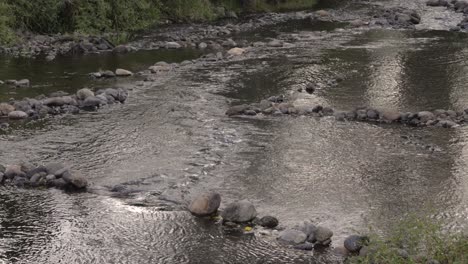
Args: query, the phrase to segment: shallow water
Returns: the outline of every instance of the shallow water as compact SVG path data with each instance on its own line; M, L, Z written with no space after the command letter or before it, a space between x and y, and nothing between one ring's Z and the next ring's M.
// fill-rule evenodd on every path
M192 55L176 53L161 57L140 53L120 57L99 57L79 58L74 70L60 68L73 63L64 59L55 70L31 66L41 79L30 78L36 85L47 87L47 91L65 90L69 81L57 81L62 72L77 72L78 80L71 92L84 85L123 86L132 89L127 104L77 116L65 116L0 135L0 163L9 164L24 160L35 162L62 161L87 175L93 184L91 193L69 194L53 190L33 190L1 189L0 228L0 262L11 263L334 263L339 261L329 254L301 252L278 245L272 238L226 232L211 220L192 218L184 209L185 202L204 189L215 189L223 195L223 205L238 199L248 199L255 203L260 215L276 215L285 227L306 219L328 226L335 232L333 245L338 247L347 235L372 228L384 234L406 214L429 215L443 221L448 229L459 230L467 228L468 210L468 130L464 127L454 129L420 128L352 122L337 122L329 118L316 119L308 117L228 118L223 115L229 104L256 102L272 95L286 94L303 101L321 101L344 111L362 105L406 111L430 110L439 108L461 110L468 106L466 35L441 31L350 30L323 32L313 31L307 26L277 28L278 33L297 33L302 37L289 48L259 48L248 58L225 62L203 63L182 67L142 87L119 80L110 83L96 83L83 76L98 66L106 68L123 67L137 72L160 59L179 61ZM112 186L122 184L139 191L127 197L112 197L104 186ZM309 82L320 83L320 89L313 95L294 92ZM23 64L10 64L7 70L22 75ZM340 75L345 80L335 85L329 81ZM2 90L2 96L6 96L10 90ZM50 78L46 72L55 72Z

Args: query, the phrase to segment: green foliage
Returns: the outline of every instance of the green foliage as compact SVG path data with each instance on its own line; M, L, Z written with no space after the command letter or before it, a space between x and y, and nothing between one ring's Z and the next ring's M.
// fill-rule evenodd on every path
M11 17L10 13L11 11L10 7L7 3L3 2L0 2L0 44L8 44L14 41L15 38L13 33L10 27L11 25Z
M436 260L443 264L447 263L454 264L468 263L468 237L458 234L448 234L443 230L442 225L428 218L423 218L411 217L398 225L389 238L383 239L375 234L371 236L368 250L369 254L364 257L354 257L350 259L350 263L363 264L368 264L372 263L379 264L408 264L425 263L430 260Z
M88 34L117 33L113 35L120 42L127 38L130 33L147 28L157 23L163 18L178 21L198 21L211 20L224 15L223 10L239 12L248 11L275 11L307 8L315 4L316 0L131 0L53 0L0 0L0 43L11 42L14 35L12 30L22 30L45 34L78 32Z

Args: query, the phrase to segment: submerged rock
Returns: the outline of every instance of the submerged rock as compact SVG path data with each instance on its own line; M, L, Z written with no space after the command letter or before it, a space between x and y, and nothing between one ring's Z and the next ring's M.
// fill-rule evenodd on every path
M202 194L198 196L193 200L189 206L189 210L193 215L200 216L208 216L213 214L216 213L221 203L221 195L215 192L208 192Z
M224 221L234 222L237 223L241 223L248 222L252 220L257 216L257 212L253 204L246 200L242 200L242 201L235 202L228 205L227 206L224 210L221 215Z

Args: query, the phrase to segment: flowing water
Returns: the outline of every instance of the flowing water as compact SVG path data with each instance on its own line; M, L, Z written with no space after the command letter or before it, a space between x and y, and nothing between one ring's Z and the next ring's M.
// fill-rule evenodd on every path
M13 90L2 86L0 98L31 96L57 90L73 91L84 86L94 87L121 86L131 89L129 102L93 113L59 117L31 125L17 124L10 132L0 135L0 164L11 164L24 160L35 162L61 161L86 174L93 184L89 193L70 194L55 190L25 190L3 187L0 192L0 263L338 263L332 253L295 251L279 245L272 238L226 232L211 220L194 218L184 210L184 203L205 189L214 189L221 193L224 205L238 199L249 199L255 204L260 215L275 215L285 227L307 218L329 227L335 232L333 246L339 246L347 235L372 227L383 234L405 214L429 215L444 222L448 229L459 230L467 227L468 211L468 131L466 127L452 129L411 127L353 122L338 122L329 118L316 119L309 117L229 118L223 114L231 104L257 102L272 95L289 94L301 101L320 101L339 109L348 110L358 106L367 106L404 111L443 109L462 110L468 106L468 64L468 35L434 30L436 18L416 31L388 30L337 30L342 24L325 23L318 27L301 20L280 26L265 35L259 32L236 36L252 40L277 35L298 37L292 46L281 48L259 48L245 58L228 61L197 63L175 69L172 73L161 75L153 82L135 85L135 80L103 82L90 81L85 74L100 69L125 68L136 71L161 60L179 61L199 56L193 51L177 51L172 54L160 52L139 52L122 56L93 56L77 58L64 58L52 63L3 59L0 73L3 79L30 77L33 88ZM116 198L104 186L125 185L137 192ZM312 81L321 86L314 95L292 92ZM329 81L339 75L345 80L335 85ZM438 9L438 13L429 15L435 18L447 12Z

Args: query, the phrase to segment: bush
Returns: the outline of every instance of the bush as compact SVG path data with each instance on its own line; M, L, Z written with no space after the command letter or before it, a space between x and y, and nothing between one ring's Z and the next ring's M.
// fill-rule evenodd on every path
M390 235L390 237L384 239L379 236L375 235L370 236L370 243L368 247L368 255L364 257L354 257L350 259L350 263L363 264L368 264L372 263L379 264L400 264L425 263L431 260L436 260L442 264L457 264L468 263L468 238L462 234L450 234L445 232L441 224L428 218L409 217L408 219L401 222Z
M9 5L4 2L0 2L0 44L7 44L11 43L14 39L14 35L11 29L11 16L10 14L11 10Z

